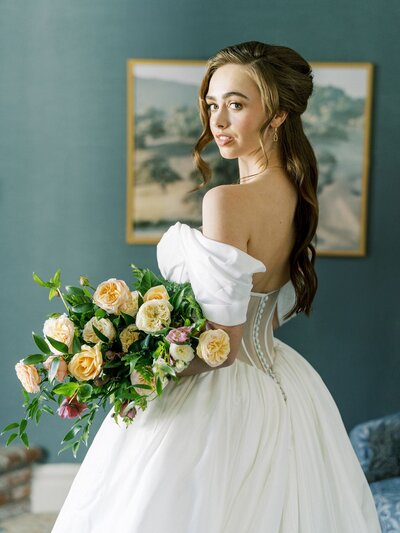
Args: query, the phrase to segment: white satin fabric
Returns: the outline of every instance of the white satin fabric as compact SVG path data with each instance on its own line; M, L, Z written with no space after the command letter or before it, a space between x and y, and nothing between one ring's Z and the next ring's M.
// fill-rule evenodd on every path
M177 222L165 233L156 250L161 274L174 281L190 281L207 318L219 324L232 325L245 322L242 346L233 365L181 379L179 384L169 383L160 399L153 401L145 411L138 414L133 424L126 429L122 423L118 427L108 413L88 452L54 527L53 533L105 533L111 531L122 533L194 533L377 533L381 531L371 492L349 440L338 409L320 376L300 354L273 336L272 319L276 304L281 317L292 307L294 291L292 287L266 294L251 292L252 273L266 270L262 263L235 247L209 239L193 228Z

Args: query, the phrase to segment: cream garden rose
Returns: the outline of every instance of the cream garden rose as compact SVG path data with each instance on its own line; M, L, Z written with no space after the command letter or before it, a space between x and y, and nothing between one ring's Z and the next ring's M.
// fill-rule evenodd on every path
M83 331L83 338L85 342L96 343L100 341L93 329L93 324L95 328L96 328L111 341L115 340L116 334L115 328L112 323L109 319L105 318L97 319L96 317L92 317L85 325Z
M227 358L230 351L230 345L229 336L223 329L211 329L200 334L198 344L196 350L197 355L206 362L209 366L214 367L221 365Z
M164 285L159 285L151 288L144 294L143 298L144 302L147 301L156 299L169 300L169 295Z
M138 298L139 294L138 291L131 291L130 296L126 302L121 306L120 311L133 317L135 316L138 310Z
M136 324L139 330L141 330L147 333L153 333L170 325L171 319L171 311L173 308L168 300L160 299L155 299L144 302L139 309L136 316Z
M68 370L78 381L87 381L96 378L101 372L103 361L101 349L100 350L101 343L99 342L93 347L86 345L81 345L81 351L74 355L68 365Z
M124 353L127 353L130 345L134 342L139 338L139 332L137 326L133 324L131 324L126 327L120 334L120 340L122 345L122 349Z
M118 280L115 278L110 278L110 279L99 284L93 296L93 300L96 305L111 314L119 315L121 313L121 309L129 300L131 296L131 293L126 283L122 280Z
M74 334L74 323L69 319L65 313L57 317L52 317L46 320L43 327L43 332L46 341L50 349L53 354L61 355L62 353L55 348L51 344L47 339L46 336L48 336L67 345L69 351L71 351L73 342Z
M190 345L186 344L179 345L174 343L170 344L169 352L175 361L182 361L188 364L195 356L194 350Z
M15 365L16 374L18 378L22 384L25 390L29 393L36 393L40 391L39 385L41 381L40 377L36 368L34 365L28 365L20 362Z

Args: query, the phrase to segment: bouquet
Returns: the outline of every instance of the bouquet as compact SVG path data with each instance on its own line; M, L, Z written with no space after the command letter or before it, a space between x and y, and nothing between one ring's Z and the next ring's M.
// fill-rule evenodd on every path
M43 336L33 333L33 339L38 350L19 361L15 367L17 375L23 386L25 417L19 422L13 422L3 429L2 434L9 432L6 447L18 437L29 448L29 442L26 430L29 421L34 420L38 425L43 413L57 414L64 419L76 419L61 442L62 447L58 453L71 448L75 458L82 442L87 446L91 426L98 409L111 403L113 407L112 415L117 423L122 420L127 426L132 423L138 411L146 409L150 401L162 396L162 391L171 380L178 382L180 373L196 355L213 367L223 364L229 353L229 337L225 331L211 328L194 296L190 283L175 283L156 276L152 271L131 265L136 281L132 292L124 281L112 278L99 284L96 288L92 287L88 278L81 276L79 286L66 286L64 292L61 287L60 270L47 282L34 273L32 278L41 286L49 289L49 301L58 295L67 312L49 314L43 326Z

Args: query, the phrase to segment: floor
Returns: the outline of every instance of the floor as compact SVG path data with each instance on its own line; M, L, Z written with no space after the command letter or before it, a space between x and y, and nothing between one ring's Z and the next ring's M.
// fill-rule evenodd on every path
M37 513L39 514L24 513L24 514L4 520L0 523L0 533L50 533L57 515L52 513Z

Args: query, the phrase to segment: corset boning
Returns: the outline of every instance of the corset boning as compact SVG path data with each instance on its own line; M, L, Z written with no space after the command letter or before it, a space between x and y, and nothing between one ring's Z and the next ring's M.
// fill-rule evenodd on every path
M273 320L275 309L277 302L279 290L264 294L252 292L249 303L246 322L244 326L243 336L240 348L237 355L238 359L245 363L255 367L269 375L276 383L280 387L283 396L286 402L286 395L281 385L280 380L273 368L275 356L274 349Z

